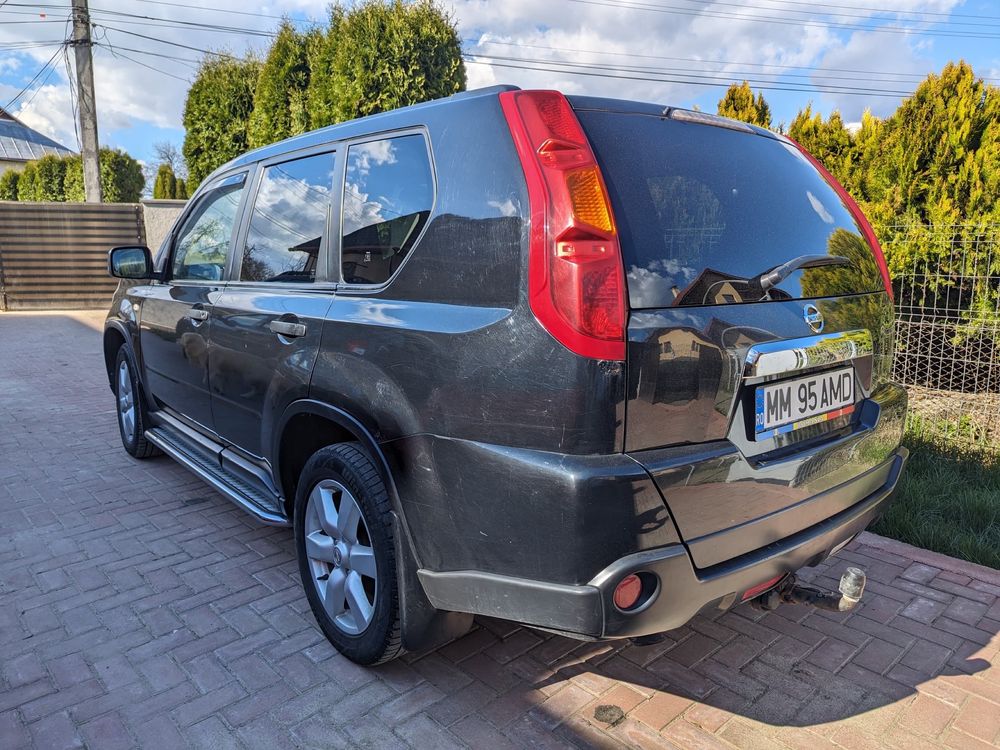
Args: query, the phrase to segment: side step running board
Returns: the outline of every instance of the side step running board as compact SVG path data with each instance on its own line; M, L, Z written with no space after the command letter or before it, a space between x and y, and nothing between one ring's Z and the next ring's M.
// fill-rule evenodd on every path
M262 523L277 526L289 526L291 521L281 512L280 499L252 486L223 467L217 454L184 438L169 427L163 425L146 430L145 437L164 452Z

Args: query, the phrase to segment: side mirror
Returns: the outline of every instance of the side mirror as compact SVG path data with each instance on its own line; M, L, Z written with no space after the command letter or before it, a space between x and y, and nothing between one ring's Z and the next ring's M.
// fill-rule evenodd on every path
M111 249L108 254L108 274L114 277L128 279L148 279L156 276L150 251L146 246L122 246Z

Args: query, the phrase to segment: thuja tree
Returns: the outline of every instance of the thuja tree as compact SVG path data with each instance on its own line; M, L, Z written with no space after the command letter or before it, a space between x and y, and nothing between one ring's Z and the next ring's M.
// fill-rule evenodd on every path
M202 62L187 96L183 116L185 135L182 152L189 171L188 183L189 189L196 187L206 176L227 161L248 150L249 145L248 128L261 66L260 62L253 57L239 58L220 56L208 58Z
M771 109L760 92L755 96L748 82L744 81L739 84L735 83L731 84L723 98L719 101L717 111L719 115L767 128L771 128Z
M347 120L454 94L465 89L466 76L457 29L453 18L433 1L371 0L334 13L332 23L336 31L323 39L335 48L318 57L330 63L330 79L324 81L314 75L315 86L324 87L329 107L324 115L334 121ZM328 124L319 120L316 125ZM325 98L316 96L311 101Z

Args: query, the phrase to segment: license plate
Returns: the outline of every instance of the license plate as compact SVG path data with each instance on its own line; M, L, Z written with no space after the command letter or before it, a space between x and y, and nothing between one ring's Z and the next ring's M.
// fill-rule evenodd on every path
M849 367L792 380L784 381L757 387L755 395L755 439L761 440L847 415L854 411L854 369Z

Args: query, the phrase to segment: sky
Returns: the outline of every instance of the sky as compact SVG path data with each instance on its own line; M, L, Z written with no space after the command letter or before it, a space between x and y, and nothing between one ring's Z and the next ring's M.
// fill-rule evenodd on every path
M770 102L775 125L788 122L807 104L825 115L838 109L847 123L858 122L865 109L887 117L928 72L939 71L947 61L965 58L979 75L1000 86L1000 3L988 0L518 0L446 0L441 4L453 13L466 52L469 89L501 83L713 110L729 82L748 79ZM303 29L325 21L329 0L91 0L100 144L122 148L144 162L153 162L155 142L183 143L181 119L185 95L204 49L237 53L265 50L282 15ZM72 53L59 45L69 34L69 0L0 0L0 104L26 123L78 151L70 70Z

